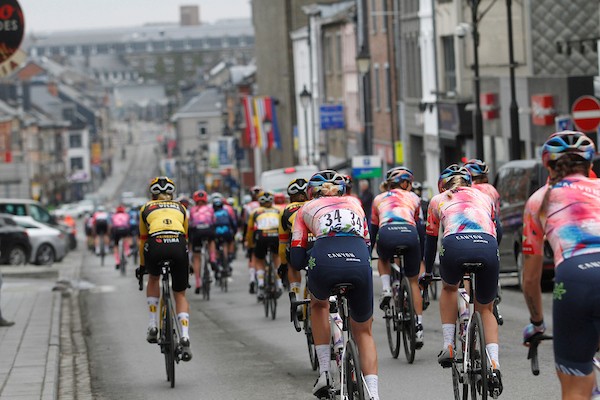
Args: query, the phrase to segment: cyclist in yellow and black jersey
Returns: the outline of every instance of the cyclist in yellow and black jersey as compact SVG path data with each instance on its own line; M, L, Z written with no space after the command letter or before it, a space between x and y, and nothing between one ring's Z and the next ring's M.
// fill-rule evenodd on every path
M175 183L169 177L157 177L151 180L149 187L152 199L140 209L139 244L140 267L136 274L148 272L147 299L150 315L147 337L147 342L156 343L158 334L157 321L157 314L160 292L160 274L159 261L172 260L171 268L172 286L175 300L177 316L181 326L182 361L188 361L192 358L189 335L189 304L184 293L188 287L189 267L188 248L187 244L188 224L187 209L180 203L173 200L173 194L175 190Z

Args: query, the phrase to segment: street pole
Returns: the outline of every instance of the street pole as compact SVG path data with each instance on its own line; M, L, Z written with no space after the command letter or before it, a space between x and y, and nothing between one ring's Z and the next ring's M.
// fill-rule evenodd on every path
M473 114L473 131L475 142L476 157L482 161L484 157L483 130L483 124L480 97L480 81L479 70L478 49L479 43L478 20L477 10L479 4L479 0L471 0L472 22L472 28L474 59L474 82L475 110Z
M510 160L516 160L521 158L520 137L520 130L518 116L518 107L516 99L515 70L516 65L514 59L513 35L512 16L512 0L506 0L508 27L509 62L510 76L510 82L511 100L509 109L510 113L511 140L510 155Z
M310 165L311 164L310 160L309 149L309 135L308 118L308 114L307 107L303 107L304 109L304 121L305 133L306 161L306 165Z

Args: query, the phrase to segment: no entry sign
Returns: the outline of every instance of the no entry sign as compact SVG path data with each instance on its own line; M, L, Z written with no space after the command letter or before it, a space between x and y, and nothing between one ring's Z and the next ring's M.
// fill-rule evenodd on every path
M595 132L600 125L600 102L593 96L586 95L580 97L573 102L572 111L573 121L577 130L584 132Z

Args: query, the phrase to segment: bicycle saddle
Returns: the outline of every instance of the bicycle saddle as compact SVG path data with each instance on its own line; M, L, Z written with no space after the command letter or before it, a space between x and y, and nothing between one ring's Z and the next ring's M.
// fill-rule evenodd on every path
M331 295L336 295L334 296L340 295L344 295L346 294L354 288L353 284L349 283L341 283L334 285L330 292Z
M484 264L480 262L464 262L462 265L463 271L466 273L475 273L475 272L483 270L484 266Z

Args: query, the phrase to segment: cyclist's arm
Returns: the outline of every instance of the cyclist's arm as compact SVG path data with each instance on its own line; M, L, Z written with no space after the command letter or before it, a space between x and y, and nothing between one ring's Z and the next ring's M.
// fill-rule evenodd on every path
M247 229L246 234L246 239L247 247L249 248L253 248L254 246L254 223L256 213L252 212L249 217Z
M543 319L542 296L540 283L543 270L543 255L538 255L524 254L523 273L523 292L530 314L531 321L542 321Z
M144 251L144 246L148 236L148 228L143 218L142 212L145 208L145 206L140 209L139 228L139 249L138 247L139 255L139 262L140 266L145 266Z
M428 210L428 215L427 219L425 245L424 249L425 255L425 268L427 273L432 273L434 263L437 250L437 245L440 228L440 221L437 213L436 202L431 201L429 205Z
M280 264L286 264L288 263L286 251L288 247L290 238L290 233L285 227L284 219L286 218L285 213L285 207L280 213L279 226L278 230L279 238L279 242L278 251L280 259Z
M306 248L308 245L308 228L304 222L303 213L303 208L300 208L297 212L292 229L292 240L290 252L290 263L293 268L297 270L302 270L307 263L307 252Z
M497 239L497 243L500 244L502 239L503 234L503 230L500 219L498 214L497 214L495 219L496 229Z
M425 241L425 246L424 250L425 254L425 268L427 273L432 273L433 267L434 262L437 251L437 243L439 237L427 234Z

